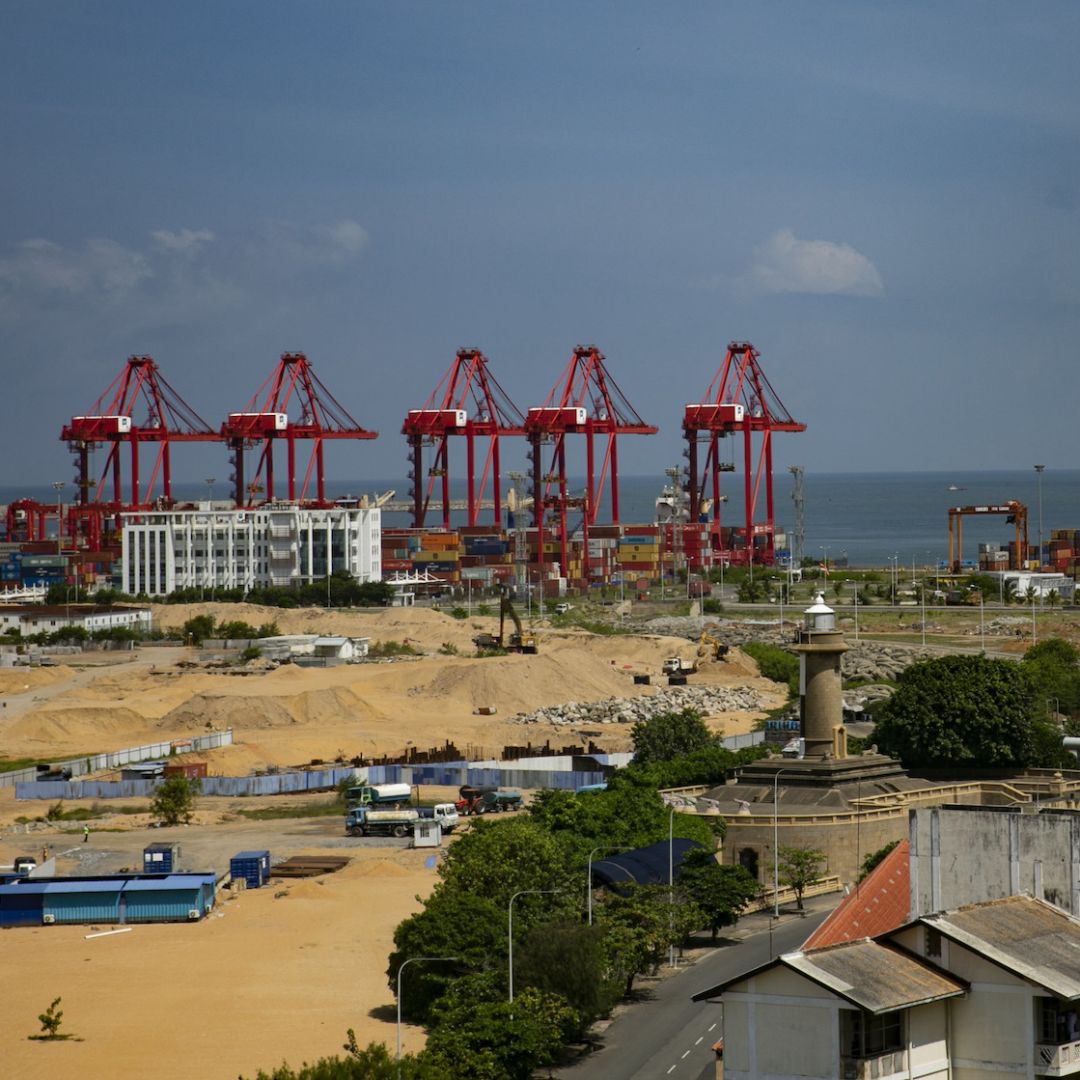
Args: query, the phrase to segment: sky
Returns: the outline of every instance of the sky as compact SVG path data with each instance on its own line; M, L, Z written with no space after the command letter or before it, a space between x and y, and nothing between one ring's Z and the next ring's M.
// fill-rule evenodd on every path
M577 344L598 345L617 384L658 435L624 438L618 450L623 474L657 474L682 457L682 406L702 399L732 340L751 341L782 404L808 430L774 437L774 464L821 472L1075 467L1080 271L1080 7L1073 3L698 3L312 2L6 3L0 13L0 368L3 380L0 485L70 480L75 469L58 433L71 416L87 413L133 355L152 355L166 379L213 428L246 405L285 351L303 351L332 395L378 440L333 446L326 475L366 481L405 474L404 413L423 406L462 346L482 349L496 378L521 410L544 403ZM173 451L177 479L229 474L225 448L187 445ZM525 465L523 444L504 449L504 471ZM569 471L584 472L584 447L571 445Z

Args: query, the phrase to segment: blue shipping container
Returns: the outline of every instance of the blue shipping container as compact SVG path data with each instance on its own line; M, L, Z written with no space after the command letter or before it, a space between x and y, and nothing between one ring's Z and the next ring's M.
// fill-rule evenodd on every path
M240 852L230 860L230 870L233 880L244 879L248 888L258 888L265 884L269 877L270 869L270 854L268 850Z

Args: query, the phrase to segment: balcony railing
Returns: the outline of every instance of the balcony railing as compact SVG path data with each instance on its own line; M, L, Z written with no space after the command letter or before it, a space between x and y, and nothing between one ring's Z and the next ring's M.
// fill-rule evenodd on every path
M846 1057L841 1058L841 1080L878 1080L898 1074L907 1074L907 1053L906 1048L871 1057L862 1058Z
M1062 1044L1035 1044L1035 1061L1040 1072L1047 1076L1060 1077L1080 1075L1080 1041L1074 1041Z

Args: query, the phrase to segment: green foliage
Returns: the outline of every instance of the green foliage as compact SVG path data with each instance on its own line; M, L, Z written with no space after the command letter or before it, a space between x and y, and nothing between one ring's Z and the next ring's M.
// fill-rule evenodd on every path
M780 846L779 851L778 873L780 882L792 888L796 897L796 905L799 911L803 910L803 896L806 888L819 878L826 860L825 853L814 849Z
M528 1080L536 1070L553 1063L562 1046L578 1027L579 1017L562 998L531 987L522 990L511 1005L497 980L480 974L460 979L436 1006L439 1022L429 1035L425 1055L432 1063L445 1069L449 1075L470 1080Z
M686 902L669 903L667 886L635 886L625 890L624 895L606 893L594 907L594 918L606 931L603 941L609 977L622 983L626 996L632 992L634 980L638 975L656 973L670 947L685 940L692 931L704 923L705 917L695 904Z
M882 751L900 758L906 768L956 766L983 768L1020 768L1032 765L1054 765L1059 759L1051 728L1035 712L1034 683L1022 664L980 656L946 656L918 662L907 669L895 694L876 711L875 739Z
M205 640L213 636L214 628L214 620L212 615L199 615L186 620L181 628L184 639L190 638L195 645L199 645Z
M260 1070L254 1080L399 1080L454 1080L453 1076L442 1068L425 1059L425 1055L402 1054L400 1062L396 1061L385 1044L373 1042L363 1049L358 1046L353 1029L348 1030L348 1041L342 1046L348 1053L347 1057L322 1058L310 1065L306 1063L298 1070L284 1064L270 1073Z
M156 787L151 804L151 812L166 825L174 825L190 822L194 808L196 795L200 789L199 781L181 776L173 776L165 779Z
M634 724L631 733L635 763L665 762L706 748L716 743L715 737L710 733L699 712L690 707L677 712L662 713Z
M898 844L899 840L894 840L883 847L865 857L861 864L857 880L861 881L875 869L888 855Z
M788 684L790 696L798 696L799 662L798 657L780 647L761 642L749 642L740 647L743 652L753 658L758 665L761 675L775 682Z
M239 660L244 663L258 659L262 656L262 650L257 646L249 646L240 652Z
M538 990L561 996L576 1011L584 1026L592 1017L607 1014L618 998L621 988L606 978L603 945L604 929L597 925L589 926L573 918L535 924L523 937L520 946L515 946L515 984L519 987L531 986Z
M443 642L438 651L440 655L455 656L459 655L459 651L457 646L450 642Z
M63 1013L59 1006L62 999L58 996L38 1018L41 1025L41 1032L50 1038L58 1037L59 1029L62 1023Z
M468 612L466 608L457 605L456 607L452 608L449 614L455 619L462 620L468 618Z
M764 744L742 748L737 751L731 751L717 744L665 762L656 762L640 766L635 762L628 771L647 777L651 785L659 789L703 784L708 785L724 783L730 770L769 755L769 748Z
M420 655L419 651L412 645L406 641L400 642L389 640L384 642L376 642L369 647L369 656L376 657L387 657Z
M679 889L695 904L705 917L715 944L719 928L736 924L740 912L745 904L760 894L760 885L742 866L721 866L712 853L702 850L691 850L686 853L680 866L678 881Z
M411 916L397 926L394 936L395 949L389 956L387 975L390 988L396 992L398 970L406 960L424 956L457 957L457 962L412 963L402 975L402 1014L412 1022L430 1022L433 1003L444 994L451 983L468 971L485 971L494 967L501 970L505 962L507 946L507 911L484 898L443 888L428 899L423 910Z
M718 615L723 613L724 609L721 601L713 598L704 598L702 602L702 613L709 615Z
M1030 648L1023 657L1021 665L1032 679L1037 709L1041 703L1052 708L1056 705L1059 711L1069 716L1080 712L1080 653L1069 643L1059 638L1049 638Z

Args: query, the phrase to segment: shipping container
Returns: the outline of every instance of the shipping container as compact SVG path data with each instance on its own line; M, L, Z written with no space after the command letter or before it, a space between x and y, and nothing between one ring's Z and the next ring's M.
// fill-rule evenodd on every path
M179 844L171 843L156 843L147 846L143 852L143 872L152 874L171 873L179 869L180 849Z
M270 876L270 854L268 850L242 851L230 859L230 872L233 880L243 879L246 883L247 888L258 888L264 885Z

